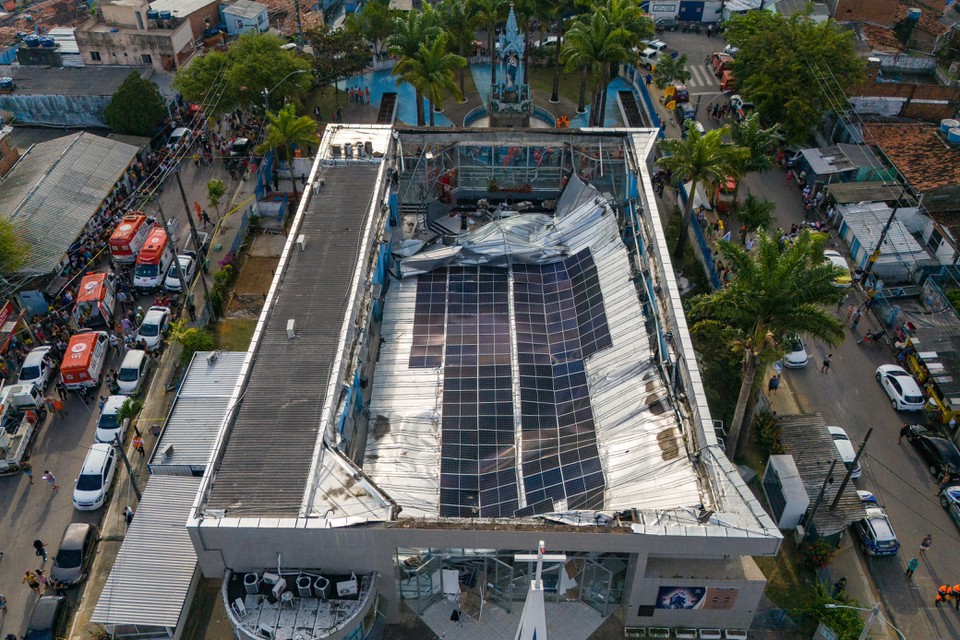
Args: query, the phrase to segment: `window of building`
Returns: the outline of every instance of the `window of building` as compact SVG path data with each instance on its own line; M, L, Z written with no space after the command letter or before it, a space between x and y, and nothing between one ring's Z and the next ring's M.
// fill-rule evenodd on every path
M142 54L142 62L146 65L152 65L152 56L149 54Z
M935 253L937 252L943 243L944 239L943 236L938 229L934 228L932 231L931 235L927 242L927 246Z
M101 56L99 52L97 51L91 51L90 54L91 60L96 61L101 61Z

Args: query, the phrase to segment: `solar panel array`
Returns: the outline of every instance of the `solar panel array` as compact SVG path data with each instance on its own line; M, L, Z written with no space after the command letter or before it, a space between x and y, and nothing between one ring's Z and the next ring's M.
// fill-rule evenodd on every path
M559 262L546 265L518 265L514 267L514 305L520 378L523 470L526 505L537 504L547 499L566 500L570 509L602 508L604 483L583 359L612 344L605 316L596 268L588 249Z
M612 345L596 268L589 249L549 265L513 265L514 306L520 385L522 440L522 468L526 507L520 508L515 440L508 271L489 267L456 267L438 270L418 277L413 342L409 363L410 368L443 367L440 514L455 517L508 517L550 512L556 500L566 500L569 509L594 509L603 507L604 483L583 359Z

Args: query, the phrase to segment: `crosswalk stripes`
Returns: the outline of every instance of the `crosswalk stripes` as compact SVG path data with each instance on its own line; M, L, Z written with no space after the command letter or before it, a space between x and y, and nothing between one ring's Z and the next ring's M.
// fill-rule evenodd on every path
M691 74L691 79L686 84L692 88L697 87L715 88L719 85L717 80L710 70L701 64L695 64L688 67Z

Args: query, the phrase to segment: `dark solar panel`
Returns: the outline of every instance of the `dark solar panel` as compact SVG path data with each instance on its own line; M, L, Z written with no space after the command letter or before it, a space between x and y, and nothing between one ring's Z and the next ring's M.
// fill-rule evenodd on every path
M519 506L516 472L509 316L508 276L505 270L479 267L438 270L429 275L441 277L446 291L447 326L444 371L440 511L443 516L509 517Z
M515 265L514 270L514 296L521 395L522 465L526 503L531 506L549 500L567 499L569 508L602 508L604 481L600 463L583 359L612 344L606 321L596 268L588 249L561 262L545 265Z
M519 509L512 379L508 272L488 267L451 267L418 277L411 368L442 366L444 370L442 420L440 513L448 517L504 517L553 512L555 501L566 500L569 508L594 510L603 506L604 485L583 359L611 345L596 268L588 249L560 262L544 265L517 265L513 266L516 343L521 392L522 468L527 508Z

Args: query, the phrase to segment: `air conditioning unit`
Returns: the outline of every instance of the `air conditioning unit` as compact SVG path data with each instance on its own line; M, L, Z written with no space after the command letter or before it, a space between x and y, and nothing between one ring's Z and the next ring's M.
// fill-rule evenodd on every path
M257 630L257 635L268 640L274 640L274 631L271 629L264 626L260 626Z
M286 326L286 332L289 340L295 339L297 337L295 327L295 319L290 318L292 319L288 319Z
M297 238L296 242L297 246L300 251L304 251L306 244L306 238L305 234L300 234Z
M174 448L172 444L167 444L160 451L161 455L164 460L168 459L172 454L174 452Z
M286 589L287 583L285 579L281 578L274 586L271 592L274 598L279 599Z
M355 577L349 580L337 583L337 592L338 596L342 597L350 595L357 595L358 591L358 582Z

